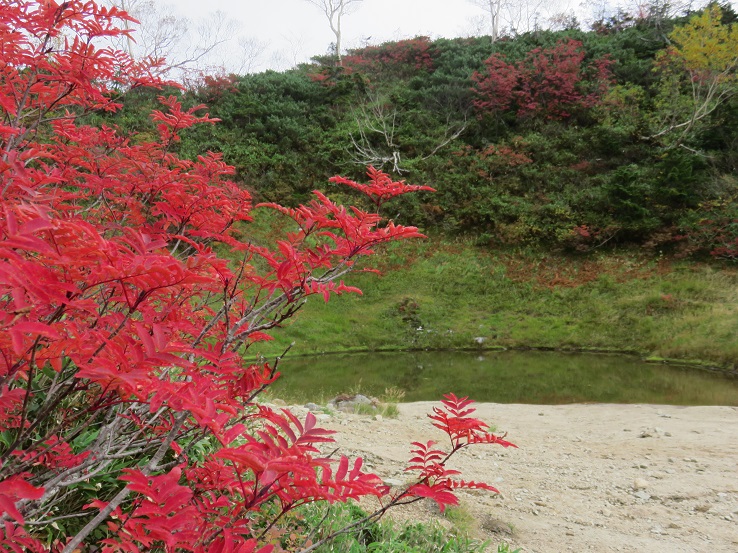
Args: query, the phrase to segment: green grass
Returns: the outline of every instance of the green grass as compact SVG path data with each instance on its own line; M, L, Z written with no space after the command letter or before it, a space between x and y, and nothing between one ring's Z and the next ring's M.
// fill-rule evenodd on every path
M380 403L374 407L373 405L357 404L354 407L354 413L360 415L369 415L374 416L378 415L387 418L397 418L399 414L399 410L397 404L392 404Z
M538 251L493 252L475 247L470 241L440 241L431 239L392 246L383 256L381 277L366 273L351 275L347 282L363 289L363 296L347 295L325 302L317 296L311 297L300 314L274 333L275 341L260 348L262 353L275 356L294 340L293 354L364 350L481 348L519 348L529 347L637 352L645 356L701 360L713 365L734 366L738 357L738 275L733 267L706 263L650 261L638 253L610 253L587 257L569 257Z
M469 510L462 502L457 506L448 506L444 512L444 516L453 526L452 533L456 535L469 536L478 530L478 524L472 513Z
M436 523L400 525L384 519L381 523L369 522L359 526L352 532L339 536L316 549L316 553L483 553L491 550L488 543L471 538L464 534L449 532ZM289 550L301 549L307 537L313 543L334 532L364 518L367 514L354 503L329 505L313 504L301 509L284 521L280 528L283 544ZM507 551L503 543L497 551Z
M503 543L499 544L498 546L497 553L518 553L522 550L519 549L511 550L509 544L503 542Z

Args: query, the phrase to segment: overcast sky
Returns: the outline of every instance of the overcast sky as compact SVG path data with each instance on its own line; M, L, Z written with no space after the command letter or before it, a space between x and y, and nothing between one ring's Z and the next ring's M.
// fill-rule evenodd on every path
M255 39L266 47L253 70L284 69L309 60L311 56L328 53L330 45L335 39L324 14L317 8L304 0L174 0L168 4L181 15L196 21L215 11L223 11L229 18L238 21L239 35ZM474 34L475 18L481 18L484 12L466 0L365 0L355 6L351 13L343 18L343 44L345 48L357 47L367 43L376 44L386 41L425 35L433 38L467 36Z
M224 67L226 71L240 73L288 69L315 56L329 53L335 38L322 11L305 0L111 0L117 3L123 2L128 5L143 4L154 6L159 18L170 15L189 19L190 39L184 42L190 45L207 42L197 39L197 23L208 19L215 12L222 12L225 18L233 22L232 40L213 58L200 64L199 69ZM353 6L351 12L342 19L342 35L343 49L420 36L451 38L455 37L488 34L485 12L468 0L364 0ZM534 18L540 26L547 27L550 15L564 13L576 15L585 28L592 19L593 13L613 15L618 4L631 13L637 10L637 5L644 5L650 0L511 0L511 6L534 6L530 11L539 15L526 17L529 24ZM671 0L670 6L689 5L694 9L708 0ZM258 58L249 63L244 63L243 51L259 52ZM239 39L248 43L245 49L239 46Z

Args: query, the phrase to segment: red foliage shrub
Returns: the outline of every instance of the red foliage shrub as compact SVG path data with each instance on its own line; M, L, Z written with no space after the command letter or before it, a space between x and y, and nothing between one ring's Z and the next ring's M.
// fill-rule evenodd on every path
M228 178L234 171L217 154L205 153L192 162L172 154L171 147L191 125L213 123L200 105L185 111L174 98L161 98L163 109L152 114L159 133L155 141L134 144L111 128L83 125L79 117L92 110L116 110L118 95L138 86L162 86L151 67L100 45L103 38L127 34L116 25L130 19L124 12L81 0L8 1L0 4L0 115L0 519L0 550L73 552L90 539L107 551L269 552L260 523L267 519L267 529L286 512L314 500L341 501L366 495L382 496L385 508L424 496L444 505L454 502L453 489L487 486L456 480L433 449L413 465L421 472L416 484L391 496L375 475L362 471L361 461L325 458L319 447L332 433L316 427L312 414L302 422L288 411L277 412L255 403L255 397L279 376L275 365L247 362L245 352L300 308L306 296L360 292L339 279L383 242L422 236L416 228L396 225L375 213L338 205L318 191L310 204L291 209L269 204L293 220L296 228L271 249L240 237L235 227L250 220L251 196ZM483 423L470 417L469 402L449 396L432 418L451 438L451 454L472 443L510 444L486 432ZM394 196L427 187L411 187L370 168L370 185L335 179L366 195L378 205ZM217 255L215 245L231 249L231 258Z
M581 42L570 39L558 42L552 49L535 48L528 53L526 57L515 65L509 64L498 53L485 60L486 72L475 72L472 77L475 84L473 89L477 96L473 103L481 113L497 113L515 109L518 116L542 116L548 119L567 119L575 109L592 107L597 104L611 82L609 67L612 63L607 59L594 60L588 65L584 63L585 55Z
M235 84L239 78L235 75L205 75L197 89L198 96L205 102L210 103L220 101L225 94L237 92Z
M351 51L343 60L344 67L356 70L365 70L371 72L375 72L385 69L396 72L419 71L430 71L434 68L430 39L426 37L418 37L411 39L407 39L375 46L371 46Z
M383 74L385 78L389 75L405 78L412 76L420 72L431 72L434 68L432 44L428 37L417 37L409 39L351 50L343 57L341 68L325 67L318 72L310 74L310 79L326 86L334 86L337 75L350 75L357 72L365 73L370 78Z

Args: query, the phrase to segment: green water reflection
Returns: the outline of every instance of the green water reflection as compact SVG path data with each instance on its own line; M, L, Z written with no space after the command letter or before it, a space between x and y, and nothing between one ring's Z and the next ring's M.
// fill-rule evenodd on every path
M680 405L738 405L738 380L701 370L644 363L638 359L615 355L585 354L570 354L554 352L395 352L387 353L342 354L286 359L279 365L283 376L272 388L275 396L297 401L324 401L340 393L359 390L363 393L380 396L389 386L405 390L405 401L437 400L446 392L470 396L479 402L553 404L588 402L673 404Z

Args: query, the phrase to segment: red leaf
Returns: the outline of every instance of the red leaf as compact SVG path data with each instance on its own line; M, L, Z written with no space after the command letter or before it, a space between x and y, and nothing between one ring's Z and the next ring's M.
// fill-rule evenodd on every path
M431 499L436 502L442 514L445 510L446 506L451 505L453 506L458 505L458 499L448 488L441 486L431 486L424 484L416 484L408 489L408 494L418 497L423 497Z

